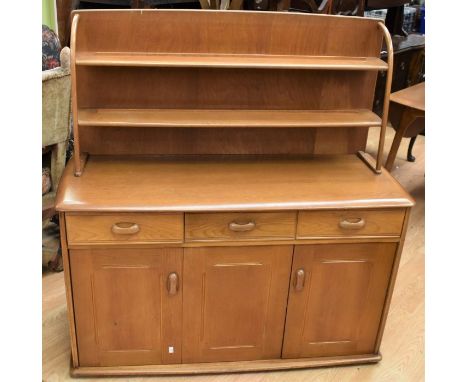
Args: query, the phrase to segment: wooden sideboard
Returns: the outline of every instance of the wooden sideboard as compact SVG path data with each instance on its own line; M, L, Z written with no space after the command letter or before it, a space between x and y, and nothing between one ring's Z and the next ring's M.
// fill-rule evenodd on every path
M382 120L371 111L377 71L392 67L378 58L383 38L390 39L383 25L375 20L330 16L251 12L183 11L81 11L74 14L72 33L72 59L75 159L68 164L59 188L56 205L60 218L71 341L73 376L192 374L287 369L376 362L381 358L379 350L413 200L382 166L382 142L375 162L365 151L368 126L380 126L383 137L388 113L388 98Z

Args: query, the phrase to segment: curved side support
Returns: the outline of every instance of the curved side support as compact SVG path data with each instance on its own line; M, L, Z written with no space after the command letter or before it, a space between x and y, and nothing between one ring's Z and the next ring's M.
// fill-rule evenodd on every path
M76 57L75 58L76 50L76 39L77 31L79 20L80 15L76 14L73 18L71 29L71 37L70 44L71 50L70 61L71 77L72 107L73 123L74 145L74 170L75 176L81 176L82 172L81 155L80 151L79 134L77 103L76 75L76 63L75 65Z
M383 152L385 140L385 136L388 119L390 97L392 80L393 72L393 46L391 36L388 30L382 21L377 24L383 33L387 48L387 58L388 64L387 75L383 105L383 110L379 144L378 149L375 169L377 173L381 173L381 169L383 160Z

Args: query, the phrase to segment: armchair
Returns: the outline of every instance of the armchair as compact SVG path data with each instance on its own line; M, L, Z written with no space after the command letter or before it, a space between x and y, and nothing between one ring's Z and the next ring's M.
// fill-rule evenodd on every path
M67 148L70 130L71 90L70 63L70 50L67 46L60 51L60 44L57 35L47 27L43 25L42 60L42 143L43 162L45 154L50 155L50 165L49 162L43 170L42 213L43 227L42 264L50 269L58 271L62 269L62 265L59 234L57 226L49 221L55 214L55 196L59 181L65 166ZM49 160L47 155L46 162Z
M60 51L60 58L61 66L48 70L42 71L42 148L50 147L51 155L51 190L43 196L43 219L49 218L54 214L53 207L55 199L55 195L59 181L65 165L66 152L68 141L70 125L71 90L70 67L70 49L67 46Z

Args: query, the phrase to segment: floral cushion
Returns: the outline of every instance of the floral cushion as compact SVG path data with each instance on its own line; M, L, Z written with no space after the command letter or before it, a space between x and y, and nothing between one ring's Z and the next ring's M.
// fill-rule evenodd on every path
M61 47L60 42L56 33L48 27L46 25L42 25L42 71L52 69L60 66L60 55Z

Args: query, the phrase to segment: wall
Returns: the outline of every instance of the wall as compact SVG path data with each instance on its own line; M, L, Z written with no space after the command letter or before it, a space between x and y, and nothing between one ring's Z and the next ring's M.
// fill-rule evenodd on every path
M44 24L56 31L56 25L55 4L55 0L42 0L42 24Z

